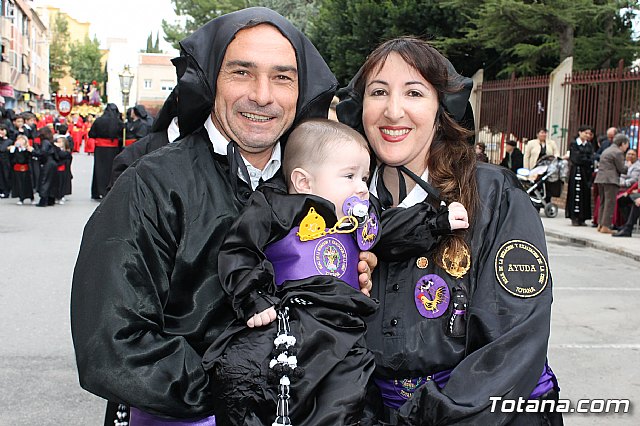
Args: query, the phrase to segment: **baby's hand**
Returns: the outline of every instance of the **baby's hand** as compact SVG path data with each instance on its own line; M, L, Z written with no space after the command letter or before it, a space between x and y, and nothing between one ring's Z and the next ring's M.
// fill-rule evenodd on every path
M469 227L468 216L466 208L460 203L456 202L452 202L448 207L449 212L448 216L450 224L452 230L461 229L465 229Z
M276 312L274 307L271 307L261 312L257 313L247 321L247 326L251 328L265 326L272 322L276 319Z

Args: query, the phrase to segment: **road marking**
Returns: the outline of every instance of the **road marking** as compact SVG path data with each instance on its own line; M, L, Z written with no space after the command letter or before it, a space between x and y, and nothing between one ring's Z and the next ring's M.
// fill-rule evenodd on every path
M640 344L552 344L548 346L553 349L640 349Z
M553 290L559 290L582 291L606 291L627 292L640 292L640 288L630 287L553 287Z

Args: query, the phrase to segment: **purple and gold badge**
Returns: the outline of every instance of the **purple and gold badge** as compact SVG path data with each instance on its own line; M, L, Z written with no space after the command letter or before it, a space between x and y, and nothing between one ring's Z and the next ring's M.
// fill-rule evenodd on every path
M325 275L329 275L340 278L344 275L347 267L347 255L345 247L338 239L331 237L325 237L320 240L316 246L314 252L314 260L315 266L319 274Z
M378 235L379 229L379 222L376 213L372 211L365 221L362 227L358 227L356 231L357 235L356 237L358 245L361 250L369 250L374 244Z
M443 278L435 274L429 274L420 278L416 284L415 291L415 300L416 306L419 312L423 317L432 319L442 316L446 311L448 307L450 299L450 290Z

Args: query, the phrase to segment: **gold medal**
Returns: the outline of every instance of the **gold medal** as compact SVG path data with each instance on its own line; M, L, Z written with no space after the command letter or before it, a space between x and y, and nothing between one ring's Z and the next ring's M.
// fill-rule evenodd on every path
M416 266L421 269L424 269L428 267L429 263L428 259L425 257L419 257L416 261Z
M471 262L469 252L467 248L461 245L459 249L455 254L451 252L449 247L445 248L442 255L442 266L448 274L458 279L464 276L469 271Z

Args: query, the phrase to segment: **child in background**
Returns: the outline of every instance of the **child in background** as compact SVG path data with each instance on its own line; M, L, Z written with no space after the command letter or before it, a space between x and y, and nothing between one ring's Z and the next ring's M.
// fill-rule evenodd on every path
M71 170L72 154L68 138L63 135L56 135L54 145L60 149L57 156L57 189L55 192L56 203L60 204L65 204L66 201L65 196L71 194L72 175Z
M468 226L466 210L459 202L437 209L425 203L406 209L389 209L379 214L370 202L367 184L370 167L370 155L367 142L358 132L340 123L317 119L301 123L288 138L283 163L289 193L276 186L264 184L252 195L249 204L231 228L219 254L219 272L223 286L239 319L206 352L203 362L212 375L217 397L215 411L219 425L358 424L364 404L366 386L374 367L373 355L364 347L363 338L366 327L362 318L375 312L377 303L360 292L356 276L359 250L375 250L377 245L397 247L396 254L401 257L408 251L427 252L434 247L440 236ZM421 229L411 235L402 235L405 229ZM276 383L268 383L269 375Z
M0 123L0 198L7 198L11 195L12 179L12 171L9 156L9 146L13 145L13 141L7 137L8 131L6 125Z
M9 146L9 151L10 159L12 164L13 178L12 197L19 198L18 205L22 205L27 198L32 205L34 198L32 178L30 169L32 153L34 148L28 144L28 138L24 135L20 133L17 137L14 145Z

